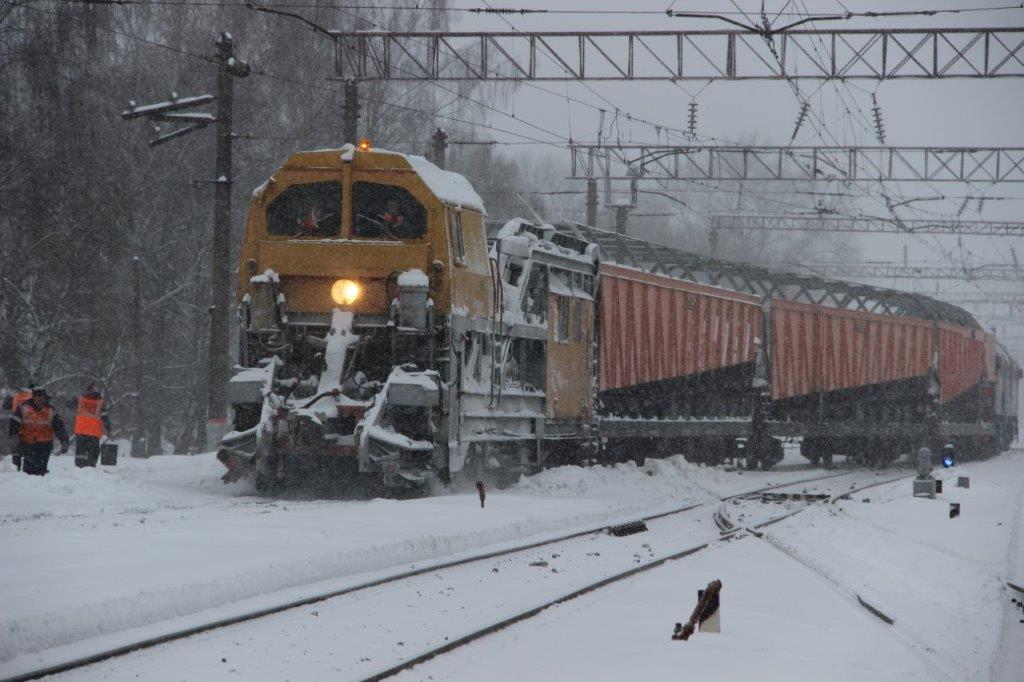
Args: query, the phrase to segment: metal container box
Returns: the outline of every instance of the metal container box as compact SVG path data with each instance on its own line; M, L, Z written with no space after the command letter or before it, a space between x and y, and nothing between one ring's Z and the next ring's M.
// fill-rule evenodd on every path
M931 323L922 320L775 300L772 307L773 342L772 346L773 398L779 399L847 389L927 375L932 357L933 328Z
M985 344L982 334L959 326L943 323L939 329L939 354L940 398L941 402L948 402L979 383L984 377L987 362Z
M599 389L607 390L690 375L754 361L756 351L755 338L762 334L762 312L758 297L609 264L601 264L601 332Z

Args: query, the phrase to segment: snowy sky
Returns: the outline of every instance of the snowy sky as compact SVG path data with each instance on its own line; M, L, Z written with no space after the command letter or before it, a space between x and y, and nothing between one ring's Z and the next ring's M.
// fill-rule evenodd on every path
M811 94L812 110L823 120L829 133L845 145L877 145L874 134L863 119L846 116L841 103L859 107L870 117L871 91L875 91L882 108L888 145L1024 146L1024 79L956 80L834 83L802 82L801 91ZM685 129L688 104L694 94L699 104L698 134L723 139L757 140L761 144L788 144L798 109L797 99L785 82L716 82L699 92L704 84L637 83L541 84L561 97L525 85L518 88L512 109L517 117L568 138L595 140L600 114L592 108L565 102L564 93L609 109L610 103L643 119ZM876 234L855 237L865 261L901 261L903 245L907 244L909 261L939 265L1011 261L1010 246L1024 259L1024 240L990 237L889 236ZM514 30L728 29L728 24L715 20L669 18L664 15L532 15L486 16L456 12L453 30ZM910 197L950 196L959 198L918 202L900 210L902 218L952 217L965 195L1007 198L986 202L980 216L973 201L963 217L996 220L1024 219L1024 183L989 186L952 183L904 183L890 186L892 193ZM841 3L836 0L768 0L764 6L771 17L776 11L822 13L921 9L983 7L1008 4L989 0L863 1ZM861 19L817 24L832 28L1024 26L1024 9L919 17ZM504 6L544 9L574 7L665 11L669 0L636 0L627 4L613 0L592 0L582 3L524 0ZM975 308L977 315L985 314L1020 358L1024 358L1024 327L1006 306ZM733 18L742 19L741 9L757 20L761 4L745 0L702 0L673 3L675 10L730 12ZM937 283L943 291L1024 292L1024 281L970 283L945 281ZM513 146L513 154L546 154L568 168L568 152L549 147ZM873 283L934 294L936 281L894 280ZM533 136L548 137L505 116L491 115L492 124ZM833 144L833 140L806 124L795 144ZM633 141L657 141L653 126L624 123ZM876 215L886 214L877 194L861 210ZM502 140L502 135L484 129L479 136ZM477 6L472 3L453 3L456 7Z

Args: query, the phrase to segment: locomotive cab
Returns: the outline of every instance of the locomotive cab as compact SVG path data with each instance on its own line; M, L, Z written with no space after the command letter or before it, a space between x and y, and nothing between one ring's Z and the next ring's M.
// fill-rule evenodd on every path
M239 325L239 368L228 387L234 430L224 437L219 456L228 468L228 480L254 469L258 487L269 488L300 476L342 466L382 474L389 484L420 484L430 472L445 468L447 439L442 393L450 374L451 318L453 309L462 317L488 319L492 316L491 282L481 200L462 176L439 169L424 158L376 150L363 150L347 145L340 149L296 153L253 194L237 274Z
M387 316L391 302L397 297L397 278L402 272L418 270L429 276L430 298L439 312L448 312L452 305L465 307L474 315L487 316L490 297L463 285L489 283L482 202L464 177L439 169L424 158L375 150L363 151L347 146L342 149L295 153L271 178L254 192L246 227L237 281L240 303L250 291L251 278L269 269L278 274L280 291L286 296L289 309L309 322L326 325L334 308L353 312L359 318Z

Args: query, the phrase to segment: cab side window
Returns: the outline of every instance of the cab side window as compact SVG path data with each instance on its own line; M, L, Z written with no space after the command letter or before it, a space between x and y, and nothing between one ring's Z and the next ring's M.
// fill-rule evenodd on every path
M556 314L557 319L556 336L555 334L556 341L566 343L570 341L571 308L572 300L565 296L558 296L556 299L557 303Z
M309 236L322 237L332 237L340 235L342 190L339 182L328 181L290 186L271 201L267 208L267 231L269 235L295 237Z
M403 240L420 238L425 235L427 224L426 210L405 188L362 181L353 183L353 237L362 238Z
M450 216L449 222L451 234L452 252L456 263L462 265L466 265L466 252L463 228L462 225L462 215L461 211L455 210L449 210Z

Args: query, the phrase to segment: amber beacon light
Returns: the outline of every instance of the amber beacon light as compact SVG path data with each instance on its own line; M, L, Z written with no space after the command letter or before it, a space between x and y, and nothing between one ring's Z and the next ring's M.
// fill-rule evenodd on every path
M361 284L353 280L347 279L340 279L333 284L331 290L331 297L336 304L345 306L353 304L360 299L363 293L363 288Z
M364 138L359 141L358 146L359 151L369 151L371 148L371 144L369 139Z

